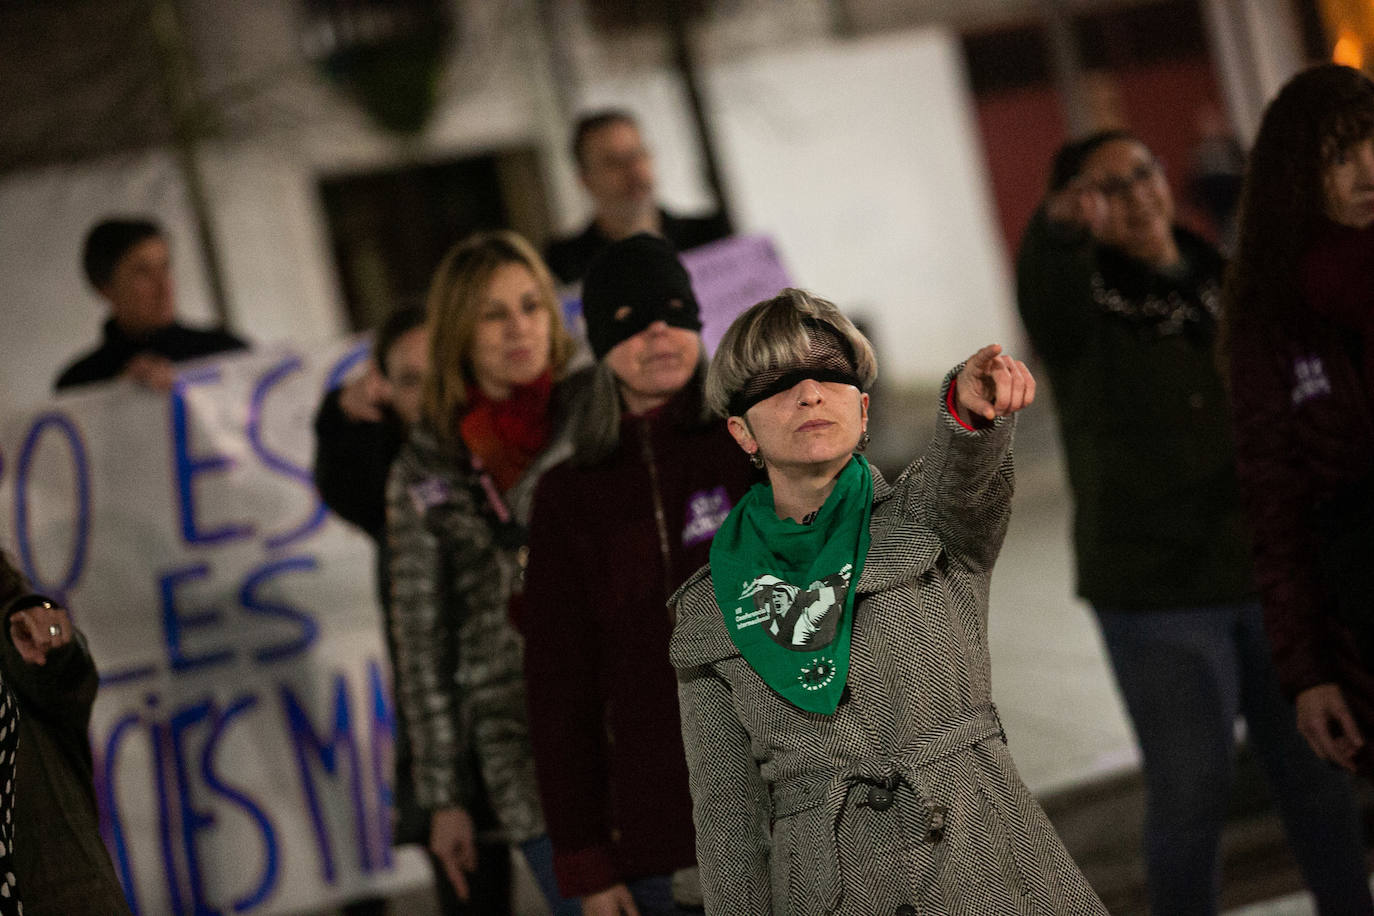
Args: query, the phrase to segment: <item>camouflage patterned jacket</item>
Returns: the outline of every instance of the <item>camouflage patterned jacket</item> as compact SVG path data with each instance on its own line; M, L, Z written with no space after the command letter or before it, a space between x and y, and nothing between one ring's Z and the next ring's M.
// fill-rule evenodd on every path
M537 474L562 456L559 445L548 449L503 502L490 499L468 453L443 448L429 429L416 428L392 467L387 488L387 527L393 608L392 627L396 650L395 692L409 725L417 803L426 810L471 805L479 772L507 841L517 843L544 833L526 719L522 640L509 621L508 601L519 580L524 515ZM507 505L513 507L509 523L499 517Z

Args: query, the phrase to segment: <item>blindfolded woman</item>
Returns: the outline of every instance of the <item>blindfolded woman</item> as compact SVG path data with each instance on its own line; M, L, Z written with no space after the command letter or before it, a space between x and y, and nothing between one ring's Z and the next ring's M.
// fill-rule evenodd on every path
M728 330L711 364L707 400L727 421L734 440L768 475L740 501L713 540L709 563L674 598L678 621L672 638L707 912L817 914L1039 912L1088 914L1106 912L1017 775L991 699L986 621L989 578L1007 526L1012 490L1012 416L1034 400L1034 381L1024 365L990 345L948 375L942 387L938 432L925 456L890 484L862 456L876 362L870 344L830 302L788 289L744 313Z

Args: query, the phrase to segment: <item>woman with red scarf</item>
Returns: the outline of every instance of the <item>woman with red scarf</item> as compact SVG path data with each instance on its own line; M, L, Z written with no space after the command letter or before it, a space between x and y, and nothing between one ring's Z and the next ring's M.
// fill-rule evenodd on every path
M1283 688L1295 702L1298 727L1319 757L1366 776L1374 775L1374 587L1368 554L1374 543L1374 82L1356 69L1321 64L1295 76L1268 107L1252 152L1243 195L1239 245L1228 282L1225 306L1239 473L1255 532L1256 569L1263 596L1266 626Z
M420 806L431 812L430 846L460 898L469 899L469 877L477 868L477 838L496 834L523 851L555 914L577 913L577 904L559 899L535 780L526 719L521 640L510 623L509 607L521 584L525 520L536 478L556 460L568 386L561 382L573 350L547 268L526 240L510 232L480 233L452 249L432 279L427 305L431 369L425 385L421 419L392 467L387 491L387 526L396 653L396 694L409 723L415 791ZM472 912L485 912L480 896L471 900Z

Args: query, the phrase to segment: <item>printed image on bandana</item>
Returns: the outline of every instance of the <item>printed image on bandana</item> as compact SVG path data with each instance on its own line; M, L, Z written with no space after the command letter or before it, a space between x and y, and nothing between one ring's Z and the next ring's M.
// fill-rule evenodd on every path
M852 571L852 564L846 564L839 572L814 582L805 590L789 584L770 574L763 575L746 584L740 596L741 601L752 596L754 607L753 613L736 615L738 628L759 625L779 646L798 651L813 651L824 647L834 641Z

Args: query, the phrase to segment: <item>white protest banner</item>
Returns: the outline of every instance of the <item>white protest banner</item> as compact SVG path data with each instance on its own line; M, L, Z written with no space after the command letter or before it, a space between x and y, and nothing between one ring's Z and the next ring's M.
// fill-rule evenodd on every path
M428 879L420 853L389 846L393 708L375 593L373 544L325 510L311 482L312 417L323 393L366 353L366 343L342 341L315 349L277 348L183 364L169 396L120 382L84 388L0 424L0 508L11 521L4 543L39 590L64 600L87 638L103 677L90 732L106 842L136 913L282 913L323 908L365 893L385 895Z

